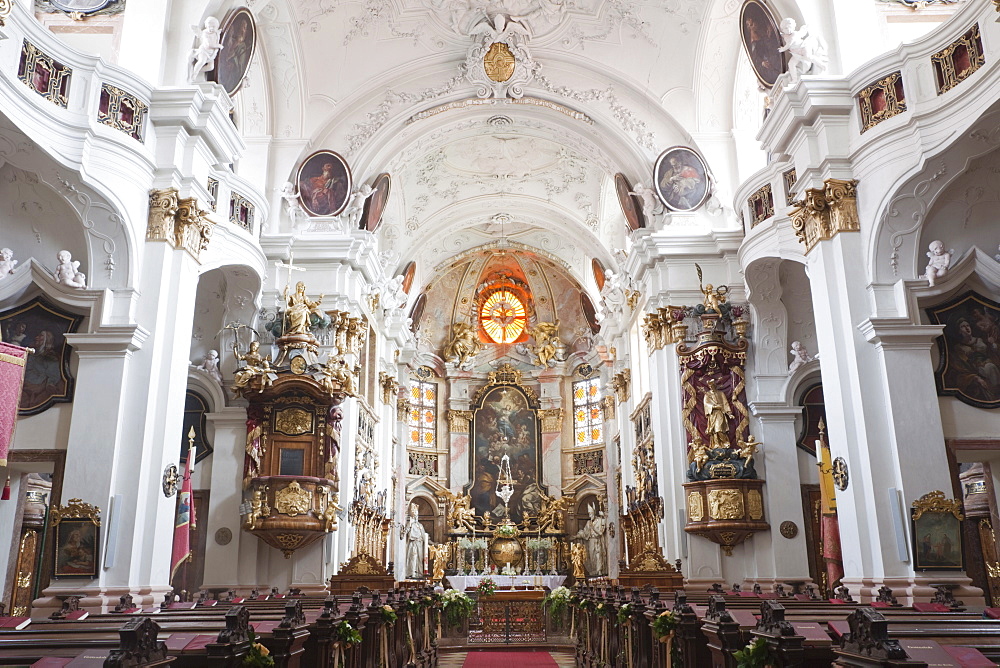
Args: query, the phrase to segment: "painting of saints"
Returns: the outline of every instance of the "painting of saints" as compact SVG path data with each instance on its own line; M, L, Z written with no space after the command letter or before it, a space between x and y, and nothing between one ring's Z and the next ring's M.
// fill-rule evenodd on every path
M938 340L941 357L936 376L940 395L954 395L965 403L984 408L1000 408L1000 306L970 291L951 303L928 310L932 323L945 325L944 335Z
M747 0L742 8L740 25L743 44L753 69L760 83L768 87L773 86L785 68L783 56L779 49L783 46L775 20L768 8L758 0Z
M534 495L537 490L539 465L539 427L535 413L528 405L525 395L514 387L504 386L490 390L474 417L474 461L470 494L475 512L480 516L487 512L498 518L507 517L516 522L523 521L525 514L537 513ZM506 507L496 492L500 464L505 454L509 457L514 493Z
M663 152L657 161L654 171L656 190L662 202L671 210L681 212L695 210L703 204L710 194L707 169L701 158L691 149L683 147L674 147Z
M299 169L298 186L302 206L311 216L337 216L346 206L349 198L351 185L351 174L346 162L342 157L331 151L320 151L307 158Z
M56 577L92 577L96 576L97 544L97 527L89 521L65 521L59 524L56 549L56 565L54 573Z
M209 77L221 85L230 96L236 93L243 84L255 49L256 39L256 27L253 15L246 7L240 7L228 17L222 29L222 50L217 59L216 67Z

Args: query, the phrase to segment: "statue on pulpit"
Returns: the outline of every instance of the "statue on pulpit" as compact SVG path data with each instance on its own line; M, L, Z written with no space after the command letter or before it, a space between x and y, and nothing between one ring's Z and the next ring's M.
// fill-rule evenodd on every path
M706 434L709 438L709 448L726 448L730 446L728 418L734 417L730 404L724 392L718 388L715 380L710 379L707 383L707 389L703 396L703 404L706 421Z
M323 294L315 301L310 300L306 295L304 282L300 281L296 284L295 292L289 296L286 285L284 296L286 301L285 326L282 335L309 334L311 316L315 314L320 320L328 317L319 308L323 298Z
M424 578L425 549L427 542L427 533L419 521L418 509L415 503L410 503L407 518L403 531L406 546L405 551L405 578L420 580Z
M597 510L593 504L588 509L589 519L583 529L577 533L574 539L583 541L586 546L587 559L586 568L591 577L607 574L607 523L603 513Z

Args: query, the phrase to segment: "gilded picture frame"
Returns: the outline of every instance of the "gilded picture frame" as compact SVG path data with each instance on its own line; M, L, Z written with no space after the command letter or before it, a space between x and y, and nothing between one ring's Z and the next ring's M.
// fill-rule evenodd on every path
M54 505L50 512L50 523L54 531L53 560L53 578L96 578L98 574L100 550L100 509L79 499L71 499L65 507Z
M347 205L350 198L352 187L352 173L346 160L338 153L328 150L319 150L308 156L299 167L296 180L301 205L308 215L315 217L334 216L339 215Z
M934 491L913 502L911 509L911 535L913 547L913 565L915 570L924 571L964 571L964 553L962 537L962 523L964 519L960 501L946 498L942 491Z
M682 146L673 146L662 152L654 165L653 175L656 192L662 203L670 210L676 212L685 212L697 210L708 200L712 190L711 178L707 165L702 157L691 148Z

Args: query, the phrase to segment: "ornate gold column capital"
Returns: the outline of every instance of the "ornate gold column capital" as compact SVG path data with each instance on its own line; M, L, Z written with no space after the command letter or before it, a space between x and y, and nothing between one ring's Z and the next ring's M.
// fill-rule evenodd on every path
M403 393L397 395L396 410L396 415L397 421L404 421L406 420L410 410L410 405Z
M627 368L612 377L611 386L615 393L619 403L627 402L630 396L631 384L631 370Z
M447 410L447 416L449 427L449 431L453 433L469 433L470 429L470 424L473 418L473 412L470 410Z
M213 223L205 217L206 212L200 209L195 197L179 199L177 188L150 190L146 241L164 241L174 248L183 249L200 261L200 252L207 249L213 230Z
M382 392L382 403L390 406L392 402L392 395L397 393L399 388L399 384L397 380L389 374L385 372L379 372L379 382Z
M857 180L846 180L830 178L825 181L823 188L808 188L803 193L803 198L794 202L795 208L789 212L797 238L805 245L807 254L820 241L830 239L840 232L859 231L860 223L857 208Z
M537 412L541 420L543 432L561 432L564 412L562 408L555 408L551 409L542 409Z
M173 188L151 190L149 196L149 206L146 237L146 241L164 241L173 246L175 241L174 235L175 223L178 206L178 191Z
M609 395L602 398L602 412L604 421L610 421L615 419L616 415L616 404L615 397Z

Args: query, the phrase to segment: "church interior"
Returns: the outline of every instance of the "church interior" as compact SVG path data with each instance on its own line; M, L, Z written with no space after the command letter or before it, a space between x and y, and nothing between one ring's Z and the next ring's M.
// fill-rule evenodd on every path
M0 0L0 665L101 666L539 667L992 666L1000 663L1000 509L1000 224L992 217L1000 207L1000 0Z

